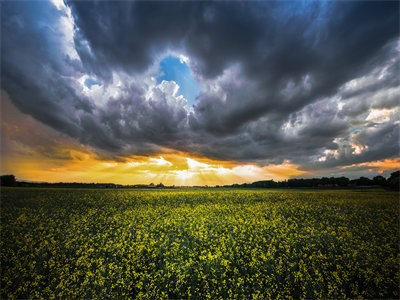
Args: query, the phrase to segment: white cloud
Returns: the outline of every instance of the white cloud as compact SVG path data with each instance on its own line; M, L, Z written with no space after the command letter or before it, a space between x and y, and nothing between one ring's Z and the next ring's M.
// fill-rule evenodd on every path
M66 55L68 55L71 59L76 60L81 60L75 48L74 41L75 30L75 26L74 19L72 15L71 10L68 6L65 5L63 0L51 0L51 2L57 9L63 13L59 20L58 24L58 30L61 34L62 39L61 44L62 42L62 48Z
M185 108L187 104L187 100L181 95L177 95L179 89L179 85L174 81L168 81L164 80L160 83L158 85L154 77L147 81L148 84L147 89L145 96L147 100L159 102L160 101L165 100L169 106L177 108L181 107Z
M339 156L339 151L337 150L325 149L324 151L324 155L319 157L318 160L320 162L324 162L329 158L333 158L333 156L336 160Z
M397 115L397 120L399 117L399 109L397 108L393 108L391 109L371 109L369 112L368 116L366 117L366 121L370 121L376 123L385 123L391 120L391 118L395 115Z
M189 169L194 170L207 170L214 169L215 167L211 165L207 165L209 164L199 162L194 159L188 158L186 158L188 166Z
M182 54L180 54L179 57L179 59L182 64L184 63L189 64L190 60L189 57Z
M365 146L358 144L351 144L351 145L354 150L351 152L356 155L360 155L363 151L368 149L368 147L366 144Z
M166 160L161 156L159 157L161 158L150 158L150 161L157 165L164 166L172 166L174 165L170 162Z

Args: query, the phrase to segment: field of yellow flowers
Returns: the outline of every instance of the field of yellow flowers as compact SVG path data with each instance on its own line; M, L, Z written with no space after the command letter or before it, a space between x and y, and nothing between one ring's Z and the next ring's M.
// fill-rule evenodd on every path
M399 193L380 190L258 190L210 189L139 190L3 188L1 192L1 236L0 240L1 272L1 298L224 298L399 298Z

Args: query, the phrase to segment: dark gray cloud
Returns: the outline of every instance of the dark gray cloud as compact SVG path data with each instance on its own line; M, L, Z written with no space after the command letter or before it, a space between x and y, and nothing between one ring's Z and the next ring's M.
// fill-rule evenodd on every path
M159 2L69 1L66 8L58 9L49 2L3 2L1 13L1 72L2 87L20 110L85 144L122 156L126 154L152 154L165 148L193 152L215 158L257 162L261 164L289 160L307 167L326 168L338 165L398 156L398 116L394 110L389 112L389 119L372 124L368 117L374 110L391 109L398 107L399 87L399 3L395 1L311 2ZM189 112L185 109L185 101L174 93L175 86L171 83L159 84L151 79L158 60L171 51L190 57L189 64L194 76L203 87L194 108ZM101 86L90 88L78 83L90 76L101 82ZM70 37L63 34L66 21L75 28ZM355 144L363 146L360 153L354 153ZM353 128L360 128L356 135Z
M66 62L67 57L61 54L58 34L51 25L56 22L59 13L55 8L44 2L15 2L2 2L1 17L1 78L2 88L7 91L18 108L23 112L31 115L42 122L58 130L75 137L79 136L81 132L78 125L79 119L78 112L83 111L91 112L92 106L88 100L75 94L68 80L63 79L75 72Z

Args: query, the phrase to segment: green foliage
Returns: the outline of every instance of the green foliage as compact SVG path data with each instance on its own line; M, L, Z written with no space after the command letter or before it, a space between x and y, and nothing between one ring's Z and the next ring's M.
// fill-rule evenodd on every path
M1 233L1 298L8 298L194 298L399 298L399 208L398 193L379 190L236 190L232 189L220 190L155 190L24 189L6 188L2 190Z

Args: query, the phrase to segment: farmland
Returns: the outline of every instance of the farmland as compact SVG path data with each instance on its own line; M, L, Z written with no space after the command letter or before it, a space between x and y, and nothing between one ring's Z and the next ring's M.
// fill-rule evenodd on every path
M276 298L399 298L399 193L382 190L271 190L193 189L152 190L3 188L1 192L1 298L8 298Z

